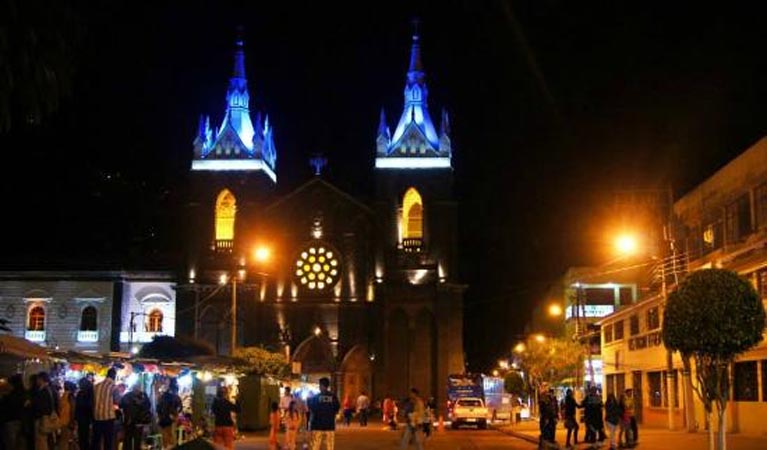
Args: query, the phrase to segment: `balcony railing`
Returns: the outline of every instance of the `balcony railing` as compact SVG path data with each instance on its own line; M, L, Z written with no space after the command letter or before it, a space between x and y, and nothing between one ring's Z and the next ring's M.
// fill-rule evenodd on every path
M406 252L410 253L417 252L421 252L423 242L422 238L404 238L402 241L402 249Z
M216 240L214 245L216 252L227 253L232 253L234 245L233 240Z
M46 342L46 331L42 330L41 331L37 330L26 330L25 333L25 339L34 342Z
M99 331L83 331L81 330L77 332L77 341L83 343L93 343L98 342L99 336Z

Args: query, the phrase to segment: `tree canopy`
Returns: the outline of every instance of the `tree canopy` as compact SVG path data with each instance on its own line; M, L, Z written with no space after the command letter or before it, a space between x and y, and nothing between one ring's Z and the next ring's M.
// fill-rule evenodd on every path
M548 338L545 342L541 343L534 341L529 342L520 357L521 366L528 375L532 386L537 387L542 383L552 384L559 383L568 378L573 377L582 363L584 350L582 346L572 340L561 338Z
M284 354L277 352L273 352L261 347L240 347L235 350L235 357L239 358L247 362L253 371L259 374L282 375L287 373L288 365Z
M182 359L197 356L207 356L216 354L214 349L206 342L196 340L182 336L175 337L169 336L155 336L152 341L144 345L141 349L138 355L143 358L153 358L163 360Z

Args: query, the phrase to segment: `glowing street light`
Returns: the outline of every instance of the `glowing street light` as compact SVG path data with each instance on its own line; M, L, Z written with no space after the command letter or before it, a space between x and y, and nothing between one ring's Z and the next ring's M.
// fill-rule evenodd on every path
M506 370L509 368L509 364L508 360L504 359L500 359L498 363L500 368L504 370Z
M536 334L532 337L534 338L536 342L540 343L544 343L546 339L546 337L542 334L538 333L540 334Z
M523 353L526 349L526 347L524 343L520 342L514 347L514 352L519 353Z
M496 368L492 373L494 377L498 377L499 376L499 372Z
M254 257L257 262L261 263L265 263L270 259L271 255L271 251L269 247L265 246L257 246L254 251Z
M224 273L222 273L219 277L219 284L222 285L222 286L227 284L228 280L228 275Z
M320 327L318 326L316 326L314 330L314 332L315 336L319 336L321 333L322 332Z
M638 243L636 237L628 234L624 234L617 237L615 243L616 250L621 254L626 255L631 255L635 254L638 250Z
M563 312L562 307L558 304L554 303L556 304L551 304L548 309L548 314L553 317L557 317L561 316Z

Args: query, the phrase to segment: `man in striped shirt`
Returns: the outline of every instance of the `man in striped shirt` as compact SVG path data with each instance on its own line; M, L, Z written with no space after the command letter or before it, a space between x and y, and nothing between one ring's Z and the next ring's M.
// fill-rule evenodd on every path
M103 450L114 450L115 424L115 405L119 403L119 394L114 382L116 374L115 368L110 368L104 380L94 386L94 403L93 444L94 450L102 450L102 441L103 443Z

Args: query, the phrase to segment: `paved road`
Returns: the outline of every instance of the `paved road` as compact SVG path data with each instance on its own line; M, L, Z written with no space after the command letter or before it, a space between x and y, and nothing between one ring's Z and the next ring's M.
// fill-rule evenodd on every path
M437 433L425 444L425 450L528 450L535 449L536 446L522 440L506 435L494 430L460 429L462 430L448 430L442 433ZM386 431L378 425L365 428L354 426L350 428L340 428L336 434L336 450L373 450L384 449L395 450L399 448L399 439L401 435L399 431ZM262 433L254 437L250 437L236 442L236 450L258 450L267 449L267 442Z

